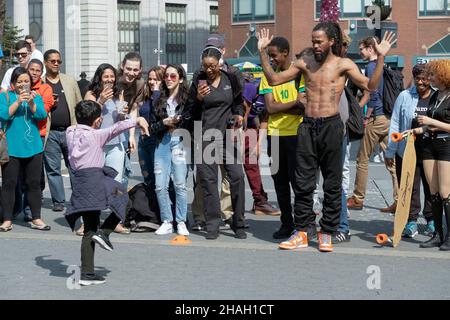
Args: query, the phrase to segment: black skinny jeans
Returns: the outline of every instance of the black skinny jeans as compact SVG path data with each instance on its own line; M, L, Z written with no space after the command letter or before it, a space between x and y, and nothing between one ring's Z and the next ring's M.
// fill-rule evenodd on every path
M297 156L297 162L295 172L295 178L296 182L294 187L295 197L294 217L295 225L297 230L307 232L309 227L315 224L315 215L313 211L313 194L316 187L316 171L320 167L323 178L324 201L323 202L323 216L320 222L322 232L329 233L335 232L339 227L342 202L342 146L344 126L339 115L316 119L305 117L303 122L298 129L298 138L296 154Z
M268 149L270 154L271 153L272 145L277 142L278 148L276 154L271 154L270 155L272 160L271 167L271 171L277 198L281 213L280 219L283 227L287 228L294 229L294 220L292 208L291 185L293 189L295 185L296 149L297 145L297 136L285 136L273 137L269 136L269 144Z
M84 235L82 239L81 248L81 274L91 274L95 273L94 261L95 249L95 243L92 239L98 229L100 222L100 211L91 211L89 212L84 212L81 214L83 218L84 226ZM109 236L120 222L120 219L114 214L116 213L111 213L100 228L105 234Z
M4 220L7 221L12 220L15 202L16 186L20 175L23 174L27 198L31 211L33 220L40 219L41 217L41 175L43 154L41 153L29 158L22 158L10 157L10 161L2 166L2 175L3 179L2 188L1 199L3 210Z
M424 217L428 222L433 220L433 215L431 207L431 195L428 183L425 174L422 162L416 162L416 168L414 178L411 198L410 211L408 221L412 221L417 222L421 208L420 189L420 185L421 181L425 197L423 212ZM396 173L398 181L399 187L401 182L401 176L403 159L396 155L395 159L396 167Z

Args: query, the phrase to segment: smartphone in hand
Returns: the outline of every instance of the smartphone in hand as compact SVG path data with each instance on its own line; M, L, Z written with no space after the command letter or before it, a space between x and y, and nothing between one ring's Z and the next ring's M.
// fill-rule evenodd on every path
M199 83L199 87L202 86L208 85L207 84L207 80L199 80L198 85Z

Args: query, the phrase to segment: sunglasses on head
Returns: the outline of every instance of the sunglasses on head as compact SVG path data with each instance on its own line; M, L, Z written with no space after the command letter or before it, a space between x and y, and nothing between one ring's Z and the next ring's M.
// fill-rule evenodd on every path
M173 81L177 79L178 74L174 73L169 73L171 74L165 74L165 79L169 79Z
M58 64L59 65L63 64L62 63L62 60L48 60L48 62L54 65Z
M27 52L23 52L21 53L15 53L15 54L16 57L20 57L24 58L28 56L29 53Z

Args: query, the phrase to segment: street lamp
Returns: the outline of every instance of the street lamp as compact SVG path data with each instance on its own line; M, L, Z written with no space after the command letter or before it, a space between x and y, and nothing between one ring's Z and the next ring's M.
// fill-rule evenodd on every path
M158 47L154 49L154 53L157 54L157 65L160 66L161 64L161 55L163 52L163 50L161 50L161 15L160 4L160 0L156 0L158 1L158 30L157 34L158 40Z
M156 53L158 56L158 57L157 60L158 58L157 65L160 66L161 64L161 54L163 54L164 53L162 49L155 48L153 51L155 55Z

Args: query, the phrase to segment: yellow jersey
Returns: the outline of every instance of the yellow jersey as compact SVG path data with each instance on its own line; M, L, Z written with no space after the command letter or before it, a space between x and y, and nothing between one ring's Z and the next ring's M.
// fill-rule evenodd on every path
M297 100L298 92L304 91L305 87L305 83L303 74L298 88L296 88L295 80L279 85L272 87L269 85L265 75L261 79L259 94L264 95L270 93L273 95L275 101L281 103L288 103ZM302 116L293 115L282 113L278 113L269 116L268 125L268 135L287 136L296 136L298 127L304 121Z

